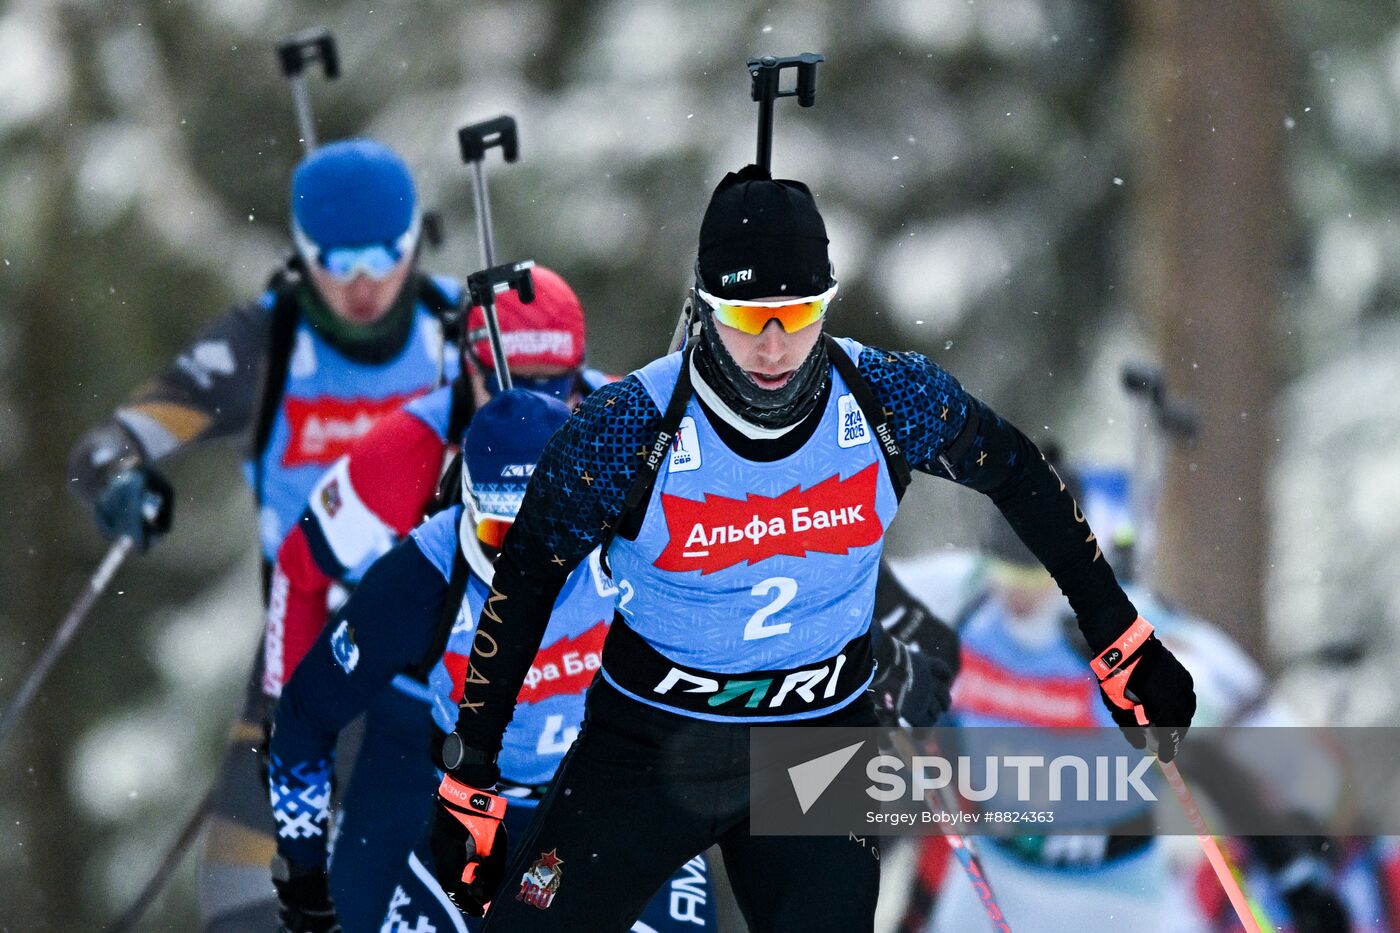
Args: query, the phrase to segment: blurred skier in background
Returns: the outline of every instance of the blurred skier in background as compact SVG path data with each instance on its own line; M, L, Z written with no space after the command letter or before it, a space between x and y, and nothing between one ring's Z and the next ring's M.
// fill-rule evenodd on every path
M235 306L208 324L167 370L142 387L77 442L69 459L68 479L75 492L93 507L99 530L112 539L128 534L145 550L161 532L141 510L151 493L167 499L174 494L156 464L193 443L232 439L244 453L243 471L255 498L260 551L266 571L322 473L381 417L436 386L444 361L440 316L461 301L460 283L420 271L417 264L422 218L414 183L404 159L378 141L355 139L326 145L305 157L294 170L291 186L291 229L296 254L256 300ZM241 717L232 730L205 847L199 887L204 930L271 929L276 922L276 901L265 871L274 846L256 748L262 742L264 718L260 651ZM446 377L456 376L456 353L446 353Z
M897 572L910 589L954 622L961 639L962 671L954 690L950 721L960 726L1110 727L1114 724L1097 698L1098 685L1084 667L1089 651L1056 584L1019 540L994 523L986 537L983 554L940 554L896 565ZM975 842L1011 928L1017 931L1232 930L1233 912L1208 866L1188 898L1176 883L1162 841L1153 835L1148 812L1075 835L985 836ZM1221 629L1172 609L1131 582L1125 587L1135 605L1154 620L1159 637L1191 673L1198 699L1195 725L1292 725L1288 712L1269 699L1262 671ZM1248 887L1278 924L1293 933L1348 931L1348 905L1342 902L1337 849L1319 837L1252 837L1246 850L1257 870ZM901 928L903 933L979 930L986 923L984 906L959 871L947 871L951 854L941 836L922 839L914 892ZM1062 473L1090 521L1116 549L1111 562L1128 576L1131 532L1126 473L1097 469ZM1207 795L1222 775L1203 772L1196 782Z
M274 699L324 625L332 608L329 598L336 584L353 585L362 573L433 510L443 469L473 416L499 389L486 336L483 310L475 306L469 309L457 378L380 420L350 447L315 484L299 518L277 552L266 619L264 692ZM556 397L571 407L612 377L585 366L585 313L579 298L562 276L539 264L532 271L536 298L525 305L512 290L497 297L499 326L513 385Z
M330 597L337 585L354 586L368 567L427 516L443 506L443 494L456 492L457 482L438 488L443 469L474 417L499 390L480 306L468 311L458 376L450 383L416 399L378 422L318 480L301 517L279 549L272 577L264 644L263 689L271 705L322 631L333 607ZM572 406L610 377L584 366L585 320L582 304L568 283L551 269L536 265L532 271L536 298L525 305L512 290L496 298L504 351L515 386L540 392ZM330 874L331 890L343 921L353 930L381 918L406 850L386 843L385 832L374 825L377 809L346 804L338 831L337 870ZM400 692L421 700L422 688L410 679L365 699L369 730L360 746L370 751L381 744L399 748L404 737L420 733L421 703L403 701ZM359 763L342 754L336 768L343 785ZM376 778L366 775L351 784L363 798ZM387 775L385 767L369 765L373 774ZM405 826L411 847L414 827Z

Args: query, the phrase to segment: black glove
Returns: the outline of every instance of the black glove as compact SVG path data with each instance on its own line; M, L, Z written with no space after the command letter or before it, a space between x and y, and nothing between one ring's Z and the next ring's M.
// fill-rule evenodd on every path
M272 876L279 903L280 933L341 933L342 929L337 919L334 905L330 896L326 870L320 867L310 868L296 865L278 854L272 860Z
M439 788L430 842L437 880L457 908L465 914L475 917L483 916L504 879L507 854L506 830L502 822L506 809L506 799L492 792L462 783L448 773Z
M874 691L877 715L882 725L893 726L903 722L916 727L933 726L949 707L951 700L950 691L954 674L943 661L912 650L906 644L887 633L876 635L885 642L877 650L879 666L870 688Z
M1134 748L1147 748L1147 737L1137 715L1140 709L1153 733L1155 753L1161 761L1168 762L1176 757L1195 711L1196 701L1191 674L1152 633L1152 626L1140 616L1130 628L1090 663L1100 683L1101 696L1112 717Z
M902 585L891 568L882 560L877 578L874 614L880 626L884 631L925 655L943 661L956 676L960 666L960 640L956 631L936 615Z
M144 551L158 538L170 529L173 516L173 489L165 478L149 467L138 467L116 474L98 494L95 504L95 513L98 527L107 538L115 540L125 536L132 538L139 550Z

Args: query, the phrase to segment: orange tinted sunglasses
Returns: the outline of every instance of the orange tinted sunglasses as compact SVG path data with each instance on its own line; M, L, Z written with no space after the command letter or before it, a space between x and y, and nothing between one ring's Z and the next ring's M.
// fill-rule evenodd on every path
M793 333L821 320L830 301L838 288L834 285L821 295L787 303L764 301L745 301L720 299L697 287L696 293L713 311L716 321L750 335L759 335L770 320L776 319L787 333Z
M476 525L476 532L478 540L483 544L496 550L501 550L505 536L513 522L508 519L485 517L478 519Z

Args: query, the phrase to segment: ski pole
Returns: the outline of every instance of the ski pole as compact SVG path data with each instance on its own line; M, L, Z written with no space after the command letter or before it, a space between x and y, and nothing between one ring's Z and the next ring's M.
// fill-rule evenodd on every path
M495 292L514 286L509 282L524 281L525 290L519 290L523 302L528 303L533 300L533 289L528 270L534 262L497 267L495 261L495 251L489 197L484 171L485 154L492 148L499 147L505 162L513 164L519 157L518 137L514 117L504 115L463 127L457 133L463 161L471 165L477 226L484 270L476 275L487 277L481 280L483 300L472 290L472 300L483 308L498 384L503 391L511 389L512 384L501 337L494 299Z
M1205 855L1246 933L1262 933L1260 924L1243 889L1216 838L1207 825L1175 762L1157 758L1159 767L1187 817L1203 850ZM1137 721L1143 728L1150 752L1157 757L1157 745L1143 707L1139 704L1133 708Z
M968 839L952 830L949 824L936 821L936 825L969 879L994 930L998 933L1013 933L1000 906L980 860ZM936 792L926 792L923 799L927 807L940 809L950 814L957 812L958 808L943 795L950 793L945 785L936 791L937 799L930 795ZM898 752L912 763L915 751L910 740L899 731L891 731L890 736Z
M290 85L302 144L306 153L313 151L317 145L313 114L304 71L309 64L320 61L325 78L332 81L339 76L339 61L333 37L325 27L315 27L280 38L277 45L277 52L282 71Z
M137 924L169 880L175 866L194 840L212 809L216 789L212 786L192 813L151 876L127 909L104 933L128 933L136 928Z
M940 824L940 829L946 841L968 876L987 916L992 925L992 929L998 933L1013 933L996 899L979 859L961 835Z
M101 562L60 624L52 641L48 644L5 710L0 716L0 746L2 746L20 717L31 701L53 665L75 635L94 604L136 544L132 536L123 536L111 545Z

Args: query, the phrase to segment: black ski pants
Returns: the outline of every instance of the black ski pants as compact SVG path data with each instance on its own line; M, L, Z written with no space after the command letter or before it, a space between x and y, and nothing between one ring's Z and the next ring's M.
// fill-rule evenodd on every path
M879 856L850 836L752 836L749 831L749 742L747 725L701 721L651 707L624 696L600 677L590 689L584 726L520 844L482 933L521 933L525 931L588 931L592 933L624 933L641 914L650 897L686 861L717 843L721 848L730 882L752 933L871 932L879 884ZM542 858L557 871L557 886L544 908L519 900L523 878ZM811 725L875 725L873 706L864 695L841 711L805 722Z

